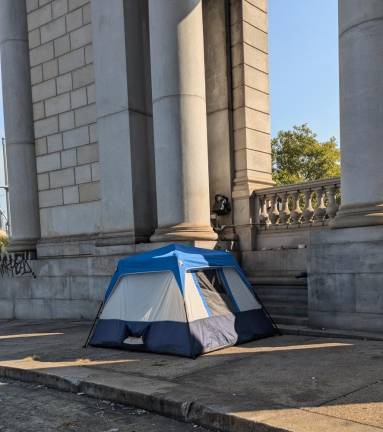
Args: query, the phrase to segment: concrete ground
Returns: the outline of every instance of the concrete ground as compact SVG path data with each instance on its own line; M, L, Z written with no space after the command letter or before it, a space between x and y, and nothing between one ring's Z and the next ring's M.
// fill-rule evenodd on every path
M50 389L41 385L0 379L0 398L1 404L0 427L1 432L106 432L207 432L207 429L193 425L189 425L164 417L151 414L144 410L118 404L104 400L99 400L82 395L72 394Z
M334 431L378 431L383 429L383 342L343 339L317 338L309 336L278 336L211 353L194 360L176 357L95 348L81 349L89 328L89 322L25 322L12 321L0 323L0 376L40 383L51 387L119 402L223 431L295 431L299 432Z

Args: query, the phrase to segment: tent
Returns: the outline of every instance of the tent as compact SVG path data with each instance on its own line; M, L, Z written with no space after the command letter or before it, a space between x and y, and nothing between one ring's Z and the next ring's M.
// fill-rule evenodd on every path
M200 354L275 334L275 329L271 320L253 292L252 288L232 254L219 250L209 250L172 244L168 246L120 260L116 271L105 294L104 301L90 335L91 346L113 347L179 355L194 358Z

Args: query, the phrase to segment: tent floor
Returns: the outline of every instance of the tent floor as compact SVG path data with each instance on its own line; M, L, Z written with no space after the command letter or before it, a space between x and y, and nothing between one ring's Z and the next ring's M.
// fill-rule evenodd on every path
M81 349L91 323L75 321L2 321L0 325L0 375L22 380L35 382L68 391L87 394L97 398L117 401L224 431L246 431L258 430L287 431L379 431L383 422L383 393L382 356L383 342L293 335L277 336L214 352L193 360L178 357L95 348Z

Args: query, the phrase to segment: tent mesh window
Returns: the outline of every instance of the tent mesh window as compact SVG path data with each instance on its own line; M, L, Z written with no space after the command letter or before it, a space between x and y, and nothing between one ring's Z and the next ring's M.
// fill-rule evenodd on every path
M195 273L201 292L205 299L206 303L210 310L213 316L222 315L236 312L236 310L230 295L227 290L223 281L221 271L217 269L203 269L205 270L196 271Z

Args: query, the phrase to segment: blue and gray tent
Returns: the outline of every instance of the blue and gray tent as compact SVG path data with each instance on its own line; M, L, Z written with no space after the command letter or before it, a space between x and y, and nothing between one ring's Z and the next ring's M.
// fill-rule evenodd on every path
M94 346L113 347L179 355L193 358L203 353L275 334L273 323L253 292L252 288L232 254L218 250L209 250L178 245L171 245L120 260L116 271L105 294L103 305L98 315L89 343Z

